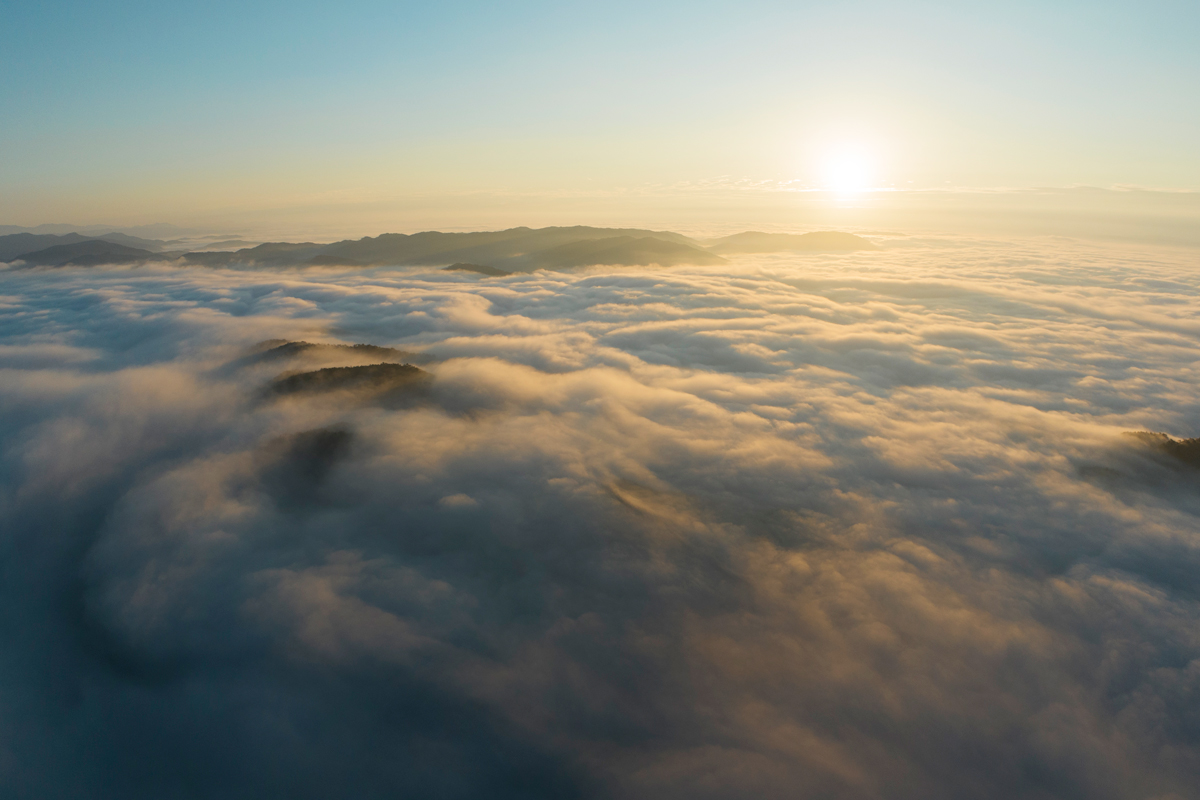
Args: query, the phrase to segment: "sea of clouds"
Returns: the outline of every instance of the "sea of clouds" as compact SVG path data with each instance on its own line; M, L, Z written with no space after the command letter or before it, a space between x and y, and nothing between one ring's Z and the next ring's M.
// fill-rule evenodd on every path
M1095 245L1056 239L1014 241L895 237L875 253L747 257L728 267L540 273L497 279L427 270L241 272L173 268L0 270L0 796L19 798L573 798L1200 798L1200 475L1124 433L1144 429L1200 437L1200 273L1196 250ZM426 399L399 408L347 393L268 399L262 389L283 367L245 357L256 341L278 339L390 345L436 357ZM361 363L330 355L308 367Z

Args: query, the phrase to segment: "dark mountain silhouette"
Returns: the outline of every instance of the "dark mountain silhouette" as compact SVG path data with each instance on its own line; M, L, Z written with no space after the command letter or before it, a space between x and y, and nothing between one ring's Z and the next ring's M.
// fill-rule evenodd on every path
M527 270L544 267L565 267L573 264L558 264L542 255L548 250L576 243L625 236L632 238L655 240L692 248L702 254L693 258L706 258L710 255L699 249L695 241L673 232L576 226L533 229L522 227L502 231L451 233L430 231L414 234L387 234L325 245L313 244L272 243L236 251L192 252L185 254L186 261L209 266L370 266L441 265L459 263L487 264L513 270ZM630 263L657 263L635 255Z
M1178 463L1194 468L1200 469L1200 438L1195 438L1176 440L1164 433L1145 431L1139 431L1126 434L1136 439L1145 446L1160 453L1168 456Z
M162 251L169 243L156 239L148 239L130 235L119 231L114 231L108 233L87 237L89 238L102 240L137 248L155 251Z
M255 353L247 357L257 363L286 360L301 357L340 355L383 360L391 360L418 363L427 363L433 359L425 354L368 344L355 344L351 345L339 344L313 343L302 341L269 340L259 344Z
M1117 448L1096 460L1082 460L1075 465L1079 476L1109 491L1123 491L1131 488L1143 491L1173 493L1181 490L1191 494L1196 488L1196 470L1200 470L1200 438L1175 439L1164 433L1144 431L1126 431L1123 435L1126 447ZM1143 457L1131 460L1127 457L1131 452Z
M434 231L411 234L385 234L353 241L341 241L328 246L322 255L347 257L363 263L382 265L431 265L469 261L463 254L478 253L483 254L482 260L498 257L502 258L520 254L535 246L536 233L526 227L496 232L446 233Z
M74 232L60 235L52 234L37 234L24 232L0 236L0 262L11 261L23 255L37 252L54 246L74 244L89 241L104 241L150 251L159 251L166 243L156 240L148 240L116 232L95 236L85 236Z
M445 271L466 271L473 272L490 277L500 277L513 274L507 271L484 265L465 263L456 263L444 268Z
M628 266L697 264L704 265L725 263L719 254L786 251L846 251L876 249L870 241L852 234L826 231L799 235L747 232L706 242L707 250L694 240L670 231L576 226L535 229L520 227L501 231L451 232L428 231L414 234L390 234L325 244L309 242L271 242L234 250L197 250L181 255L189 263L212 267L274 268L296 266L337 266L342 267L446 265L491 276L538 269L565 269L598 265ZM20 233L0 238L0 259L22 257L31 264L64 265L88 265L135 262L153 257L153 251L171 243L116 232L86 239L75 232L61 237ZM52 249L63 246L81 246L79 251ZM176 257L178 253L163 253L160 257Z
M62 244L19 255L18 259L32 266L94 266L104 264L123 264L136 263L156 258L156 254L150 251L96 239L66 244Z
M624 235L645 237L683 244L695 245L694 241L677 233L634 229L595 228L584 226L532 229L523 227L493 232L448 233L432 231L413 234L386 234L376 237L335 243L325 249L322 254L348 257L364 263L386 265L430 265L454 263L504 263L519 268L535 254L567 244Z
M725 259L697 247L682 243L649 237L618 236L607 238L574 242L540 252L529 257L528 262L533 267L557 268L578 267L601 265L641 266L653 264L668 266L683 264L726 264Z
M281 339L273 339L257 343L242 356L223 365L217 369L216 374L230 376L247 369L273 369L275 375L286 368L285 376L332 367L352 367L382 363L402 363L423 365L436 361L434 357L424 353L366 344L348 344L314 343Z
M66 244L72 244L92 240L75 232L64 235L44 234L36 234L24 232L0 236L0 261L6 262L11 261L24 254L31 253L55 246Z
M732 254L741 253L759 253L789 251L849 251L878 249L875 245L868 240L850 233L825 231L802 234L773 234L751 231L706 241L705 246L714 253Z
M415 399L424 393L431 379L430 374L411 364L382 363L373 365L346 367L335 367L282 375L269 385L266 392L268 397L277 397L301 394L321 394L338 391L354 393L361 400L392 402L403 402Z

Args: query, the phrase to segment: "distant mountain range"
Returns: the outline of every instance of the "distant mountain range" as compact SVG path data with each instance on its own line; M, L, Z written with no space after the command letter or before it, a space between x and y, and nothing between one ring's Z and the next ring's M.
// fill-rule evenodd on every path
M86 236L74 232L61 235L22 232L0 236L0 262L5 262L55 246L80 244L91 241L109 242L156 253L163 251L165 243L158 240L148 240L118 232L112 232L97 236Z
M470 263L511 272L599 265L639 265L653 263L710 263L711 256L693 240L673 232L576 226L535 229L523 227L491 232L449 233L430 231L410 235L389 234L339 242L323 247L305 260L318 265L381 266L388 265L444 265L456 263ZM249 257L259 263L260 253L270 245L234 253L234 261ZM645 260L651 250L665 260Z
M846 232L818 232L803 234L774 234L748 232L703 242L669 231L578 226L535 229L523 227L491 232L389 234L328 244L276 242L232 250L173 251L166 248L171 242L144 239L115 231L104 235L14 233L0 238L0 261L21 262L30 266L86 266L135 263L152 260L176 260L200 266L234 268L416 266L449 266L490 275L546 269L569 269L593 266L718 265L726 263L725 254L789 251L846 251L876 249L870 241Z
M56 245L30 253L22 254L19 258L27 264L35 266L95 266L107 264L129 264L143 262L160 257L155 253L148 250L132 247L104 240L85 240L80 242Z

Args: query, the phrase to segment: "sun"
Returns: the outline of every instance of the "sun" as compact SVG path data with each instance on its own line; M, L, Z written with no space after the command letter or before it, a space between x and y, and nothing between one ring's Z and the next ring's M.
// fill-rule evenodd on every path
M873 179L873 160L863 148L852 145L844 145L830 150L822 161L821 170L822 186L837 193L851 193L863 191L871 187Z

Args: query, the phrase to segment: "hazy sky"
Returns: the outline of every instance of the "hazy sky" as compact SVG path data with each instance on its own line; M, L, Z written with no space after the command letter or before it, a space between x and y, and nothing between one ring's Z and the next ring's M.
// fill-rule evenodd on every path
M831 163L849 160L852 183L899 188L1117 185L1200 190L1198 5L1194 2L875 2L507 3L59 2L16 1L0 10L6 45L0 56L0 223L184 221L220 215L285 213L290 209L382 207L466 194L589 197L630 190L685 194L698 184L735 189L751 182L815 188L840 180Z

